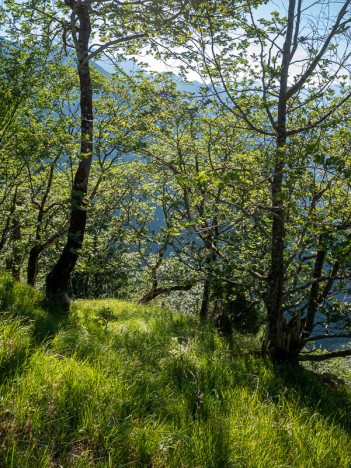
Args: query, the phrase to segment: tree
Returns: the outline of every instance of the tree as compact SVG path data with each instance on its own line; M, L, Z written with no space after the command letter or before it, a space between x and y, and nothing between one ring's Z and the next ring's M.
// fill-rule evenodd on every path
M86 197L92 158L94 153L93 124L93 86L90 70L90 61L109 49L128 45L129 49L135 51L153 36L165 39L171 35L184 34L185 25L183 11L188 10L184 2L137 1L123 2L96 0L65 0L64 4L45 0L18 4L12 1L6 2L14 19L16 19L20 11L24 17L22 24L22 34L30 27L27 19L29 15L34 27L36 36L43 34L45 44L51 42L59 30L63 35L63 45L66 49L73 48L75 54L80 86L81 134L80 161L73 181L71 210L67 241L60 257L47 277L46 286L47 295L53 297L62 310L69 310L69 300L67 292L70 275L74 268L83 242L86 223Z
M262 18L255 4L249 2L240 4L236 18L222 4L217 7L227 18L220 30L213 15L207 15L207 27L197 28L197 38L182 55L182 59L198 70L199 56L203 64L199 72L211 80L211 88L226 110L242 120L243 129L262 141L262 150L266 151L265 144L275 145L275 150L270 152L270 176L271 204L265 208L271 215L270 244L270 263L269 270L263 279L266 285L264 298L267 311L267 326L263 349L263 353L278 361L285 360L296 362L307 338L312 336L316 314L314 297L317 293L323 264L322 260L325 244L322 238L318 257L311 278L312 284L310 305L296 310L286 310L289 295L288 270L291 266L288 255L287 216L289 201L288 174L296 168L290 156L294 153L295 138L300 135L306 136L315 129L322 128L327 131L325 125L333 123L333 119L350 99L350 93L344 86L348 77L346 70L350 62L350 49L344 35L350 24L350 2L346 1L340 6L335 2L317 2L310 4L301 0L288 0L285 17L275 10ZM305 149L303 164L307 170L310 151ZM335 13L330 15L331 7ZM328 278L323 279L328 285Z
M152 298L156 293L169 292L172 288L179 289L201 282L204 288L201 307L202 317L206 318L210 307L217 298L214 294L222 294L219 285L223 284L222 292L230 283L232 296L245 285L251 285L252 281L243 275L242 269L262 262L257 247L252 241L253 228L258 221L252 222L256 215L252 208L258 201L267 204L267 191L260 191L248 178L262 175L261 167L257 170L258 154L252 139L236 128L239 123L238 119L228 117L218 105L210 101L207 92L198 89L196 93L179 92L171 77L162 76L154 81L138 83L139 98L135 99L137 119L146 137L143 145L136 149L136 154L144 155L145 163L139 165L139 174L149 174L142 186L150 185L148 192L140 192L139 199L145 200L139 222L133 220L133 225L138 235L138 249L150 271L152 287L146 294L147 299ZM180 263L189 272L187 280L179 282L180 276L170 277L170 270L164 266L166 253L173 252ZM161 229L152 232L150 224L156 206L161 220ZM155 256L149 260L149 255L145 250L145 245L153 246ZM251 251L243 257L244 246ZM247 213L243 223L242 210ZM241 234L246 233L246 240Z
M20 280L22 266L27 257L28 242L31 235L33 209L42 188L41 183L35 185L34 178L39 179L38 172L44 173L43 167L50 161L53 151L56 151L55 159L60 157L60 139L67 138L65 127L68 117L58 119L62 109L57 92L63 93L67 88L67 81L71 80L69 67L57 66L54 50L48 58L43 48L20 40L16 43L2 39L0 52L1 98L3 106L0 119L1 133L0 151L1 165L0 185L1 203L1 227L0 248L3 256L2 267L11 268L14 278ZM44 203L41 207L42 214L37 218L40 225L43 218L43 211L48 211ZM47 80L52 82L49 94L47 87ZM42 227L38 225L34 227L38 234ZM55 109L56 115L55 120L51 114ZM65 145L68 150L67 140Z

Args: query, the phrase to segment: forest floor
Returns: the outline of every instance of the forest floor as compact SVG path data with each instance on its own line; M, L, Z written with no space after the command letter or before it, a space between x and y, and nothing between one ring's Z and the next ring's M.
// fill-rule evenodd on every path
M332 386L324 382L312 369L277 366L249 355L238 356L255 348L258 343L251 337L236 334L229 343L210 325L200 325L196 317L115 300L79 301L73 304L70 317L62 321L42 310L40 293L29 287L14 283L3 274L0 279L0 467L190 467L194 468L219 467L351 467L351 390L347 383L351 379L348 369L340 360L331 367L342 375L346 383Z

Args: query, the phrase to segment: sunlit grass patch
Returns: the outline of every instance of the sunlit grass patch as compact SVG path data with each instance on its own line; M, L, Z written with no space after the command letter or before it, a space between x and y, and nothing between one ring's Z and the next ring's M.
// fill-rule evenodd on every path
M50 315L40 309L38 300L29 310L30 291L16 315L15 303L20 302L22 291L11 287L12 293L0 324L0 368L2 372L0 400L0 465L18 467L86 466L220 467L280 467L351 466L351 411L350 394L346 388L331 389L307 370L276 366L246 353L257 346L253 338L235 334L232 341L227 341L209 324L200 324L197 318L152 307L111 300L75 302L70 319L60 322L50 322Z

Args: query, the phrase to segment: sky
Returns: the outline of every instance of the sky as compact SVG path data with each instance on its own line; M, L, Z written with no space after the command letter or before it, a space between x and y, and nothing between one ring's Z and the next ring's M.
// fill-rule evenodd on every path
M303 0L302 6L303 10L305 25L305 32L312 25L316 26L318 17L323 29L328 29L344 3L344 0L329 1L331 0ZM144 54L138 55L137 60L147 63L150 71L165 72L171 72L178 75L179 67L179 62L173 60L166 63L155 59L150 55ZM288 0L273 0L255 10L254 15L255 21L258 21L260 18L269 19L273 11L277 11L284 17L287 13ZM187 78L191 81L202 81L202 78L196 72L190 71ZM302 49L296 56L303 58L303 53ZM296 65L295 72L296 74L299 70ZM254 46L250 52L255 52ZM260 49L256 48L258 54Z
M336 15L344 3L344 0L303 0L303 6L306 24L316 24L316 20L322 11L321 19L325 25ZM176 75L179 73L179 67L180 63L175 60L168 60L167 63L157 60L144 52L135 58L149 65L149 71L164 72L171 72ZM259 21L260 18L268 19L273 11L277 11L282 15L286 15L287 12L288 0L271 0L255 10L254 15L255 21ZM188 76L189 81L204 81L195 71L189 71ZM104 63L103 66L108 72L112 72L115 67L102 59ZM136 69L134 65L128 64L129 71ZM251 47L250 51L255 53L255 47ZM303 59L303 50L299 51ZM22 0L16 0L17 3L21 3ZM298 73L298 68L296 68L294 73ZM260 51L256 48L257 53ZM0 0L0 4L4 1ZM0 33L1 35L1 26Z

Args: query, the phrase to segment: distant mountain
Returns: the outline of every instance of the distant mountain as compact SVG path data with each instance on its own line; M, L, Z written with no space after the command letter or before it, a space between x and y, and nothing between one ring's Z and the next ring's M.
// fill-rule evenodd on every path
M173 74L172 76L174 81L177 85L179 91L187 92L197 94L199 94L200 90L204 85L197 81L189 82L185 82L182 78L177 75ZM115 67L112 63L107 60L101 59L93 62L94 67L101 73L105 76L107 76L115 71ZM126 74L131 75L139 72L143 70L135 61L131 60L127 60L119 63L118 65ZM142 72L147 76L152 75L147 71Z

